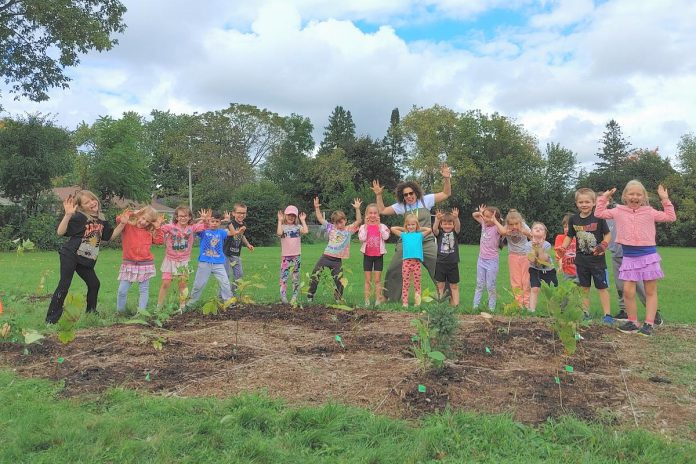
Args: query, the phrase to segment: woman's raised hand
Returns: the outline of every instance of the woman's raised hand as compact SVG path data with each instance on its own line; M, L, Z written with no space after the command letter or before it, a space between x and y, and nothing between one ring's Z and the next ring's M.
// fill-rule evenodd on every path
M446 164L448 163L443 163L440 170L441 174L444 178L451 178L451 168Z
M320 202L319 197L315 197L313 201L314 208L320 208L321 206Z
M669 199L667 190L661 183L658 187L657 192L661 200L667 200Z
M75 213L77 208L77 205L75 199L73 195L69 195L63 202L63 207L66 215L71 215Z
M378 180L373 180L372 183L372 188L371 188L376 195L380 195L382 194L384 189L380 184Z

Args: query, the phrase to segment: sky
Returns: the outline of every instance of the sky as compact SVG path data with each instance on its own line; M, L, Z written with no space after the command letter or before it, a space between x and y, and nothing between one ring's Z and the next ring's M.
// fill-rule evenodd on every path
M575 151L581 164L593 163L607 122L615 118L633 148L658 148L661 155L674 157L681 135L696 132L696 3L691 0L356 0L273 0L124 0L126 32L117 36L120 45L105 53L89 52L68 74L73 79L68 90L53 89L47 102L14 101L1 85L5 116L31 112L50 113L60 125L72 129L82 121L93 123L100 115L120 116L125 110L147 115L154 109L185 113L224 109L231 103L247 103L285 115L295 113L311 118L317 145L333 109L339 104L352 113L357 133L383 138L393 108L399 108L402 118L414 105L427 108L437 103L459 112L475 109L509 116L536 137L542 149L551 141Z

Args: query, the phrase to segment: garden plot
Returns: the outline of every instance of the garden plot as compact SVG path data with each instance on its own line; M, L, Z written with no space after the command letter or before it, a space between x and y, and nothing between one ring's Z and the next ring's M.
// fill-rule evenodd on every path
M31 346L0 344L0 365L12 367L19 375L64 381L65 396L100 392L111 387L134 388L164 395L225 397L248 391L261 391L294 404L318 404L333 401L371 409L375 412L401 418L415 418L447 408L492 413L507 413L523 423L537 423L566 414L621 425L637 425L656 431L684 430L696 422L696 393L692 385L679 381L679 363L688 368L689 357L673 357L655 347L658 337L692 348L696 345L696 329L690 327L662 326L654 339L623 334L598 324L581 330L582 339L573 357L564 357L563 346L550 329L549 319L527 318L513 320L509 327L507 318L484 319L479 316L463 316L447 360L443 369L424 371L412 352L413 314L362 310L347 311L317 306L296 309L282 305L249 305L215 315L189 313L171 318L162 330L133 324L79 331L74 342L64 346L53 336Z

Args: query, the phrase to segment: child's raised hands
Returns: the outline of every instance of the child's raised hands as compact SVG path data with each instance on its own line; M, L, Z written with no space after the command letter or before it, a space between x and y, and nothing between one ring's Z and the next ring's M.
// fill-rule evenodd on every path
M436 209L435 215L437 220L440 221L442 220L442 218L444 215L443 211L440 209Z
M166 218L165 218L164 214L159 214L157 218L153 224L155 228L160 228L163 223L166 222Z
M315 209L317 209L321 207L321 203L320 202L319 197L315 197L313 201L313 205Z
M381 183L377 180L373 180L372 182L372 186L371 188L376 195L380 195L383 193L384 189L380 184Z
M484 204L480 204L477 211L482 214L486 209L486 205Z
M231 219L231 214L229 211L225 210L223 213L223 221L229 222Z
M451 168L446 164L448 163L443 163L440 170L441 175L445 178L451 178L452 174L451 173Z
M669 200L668 193L667 189L661 184L658 186L657 193L661 200Z
M607 198L607 200L611 199L615 192L616 192L616 188L613 188L610 190L605 191L602 195L603 197Z
M453 207L451 211L451 214L457 218L459 217L459 209L457 207Z
M279 210L277 213L277 217L278 221L282 223L284 220L284 212Z
M354 198L352 205L355 209L359 209L361 207L362 201L360 198Z
M123 224L127 224L130 220L132 215L134 214L132 210L127 209L122 212L122 213L119 217L119 222Z
M77 204L76 203L75 198L73 195L69 195L63 202L63 207L66 215L71 215L75 213L77 208Z
M299 218L301 222L303 222L305 221L307 216L305 212L301 212L299 215Z

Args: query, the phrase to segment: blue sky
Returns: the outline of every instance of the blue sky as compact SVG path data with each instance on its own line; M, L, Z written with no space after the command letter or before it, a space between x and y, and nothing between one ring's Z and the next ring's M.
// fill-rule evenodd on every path
M665 0L658 2L571 0L360 0L328 2L324 0L208 0L202 3L185 0L122 0L128 8L125 33L119 37L120 44L109 53L83 55L81 65L68 73L74 78L69 90L53 89L48 102L13 101L3 89L5 114L40 111L53 114L59 123L71 129L81 121L92 122L102 115L120 116L125 110L147 115L154 109L185 113L222 109L232 102L249 103L284 115L295 113L311 118L318 143L331 110L339 104L352 112L358 133L382 138L392 109L397 106L404 116L412 106L428 107L437 104L462 112L474 109L499 113L515 119L543 145L554 141L575 151L583 162L591 162L607 122L615 118L634 147L660 148L660 154L672 156L683 133L696 132L696 57L691 49L696 41L696 2L689 0Z

